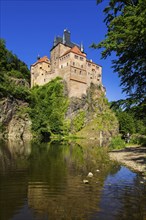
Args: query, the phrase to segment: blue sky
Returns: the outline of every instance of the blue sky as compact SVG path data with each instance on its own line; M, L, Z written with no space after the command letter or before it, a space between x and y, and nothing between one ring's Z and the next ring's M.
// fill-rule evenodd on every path
M98 43L104 38L106 31L106 27L103 21L104 18L103 9L107 4L109 0L104 0L104 3L99 6L96 5L96 0L52 0L39 0L35 1L27 0L24 1L20 0L15 1L1 0L0 5L1 14L0 21L0 37L5 39L7 48L15 54L30 67L31 64L35 62L38 54L42 56L46 55L50 58L50 50L52 46L54 37L58 35L63 35L63 31L66 27L71 33L71 40L78 44L83 43L85 51L87 54L87 58L92 60L103 67L103 84L107 90L107 98L111 101L120 99L125 97L120 86L119 87L120 81L117 74L111 69L111 57L105 60L101 60L101 51L93 49L89 47L93 42Z

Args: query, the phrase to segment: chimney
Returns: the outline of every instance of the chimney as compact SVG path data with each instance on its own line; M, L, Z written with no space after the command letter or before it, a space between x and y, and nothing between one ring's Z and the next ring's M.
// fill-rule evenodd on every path
M69 32L66 28L64 31L63 40L64 42L62 43L68 43L66 44L70 43L70 30Z

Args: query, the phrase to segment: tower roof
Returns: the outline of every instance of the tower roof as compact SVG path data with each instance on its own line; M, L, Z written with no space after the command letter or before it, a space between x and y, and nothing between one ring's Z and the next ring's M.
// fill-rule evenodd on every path
M70 47L71 48L75 46L81 47L80 46L76 44L71 41L71 35L70 31L69 31L66 29L64 29L63 37L58 36L54 38L54 41L53 46L50 51L55 48L59 43L60 45L60 43L65 45L66 46Z
M31 65L33 66L39 63L45 62L49 64L50 64L50 61L47 56L45 56L43 57L38 59L37 62L36 62L33 64Z
M73 47L67 51L61 56L63 56L71 52L76 54L82 56L86 57L86 54L81 52L81 50L76 46Z

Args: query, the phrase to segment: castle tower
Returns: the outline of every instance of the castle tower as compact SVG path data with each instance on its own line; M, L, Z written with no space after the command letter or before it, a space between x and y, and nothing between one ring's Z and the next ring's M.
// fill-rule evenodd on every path
M45 56L41 58L40 57L39 55L37 58L37 62L31 65L31 70L30 68L31 76L31 88L36 85L44 85L46 82L46 78L48 74L49 74L51 70L51 66L50 61L47 56Z
M50 81L58 76L62 77L66 81L70 98L74 96L80 98L84 94L86 94L87 89L91 83L95 84L100 85L104 92L105 90L102 84L102 66L98 65L91 60L88 60L85 52L84 51L83 42L79 45L72 42L71 39L71 33L66 29L65 29L62 37L58 36L54 38L53 45L50 51L50 60L45 56L41 58L39 56L37 62L31 65L31 88L35 85L43 85Z

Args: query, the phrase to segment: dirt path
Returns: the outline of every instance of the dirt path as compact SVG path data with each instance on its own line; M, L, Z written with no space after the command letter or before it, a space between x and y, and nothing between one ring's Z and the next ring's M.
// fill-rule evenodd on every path
M125 165L131 169L135 171L140 172L145 176L146 176L146 146L131 146L126 148L122 150L115 150L111 152L109 152L110 158L113 160L115 160Z

